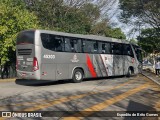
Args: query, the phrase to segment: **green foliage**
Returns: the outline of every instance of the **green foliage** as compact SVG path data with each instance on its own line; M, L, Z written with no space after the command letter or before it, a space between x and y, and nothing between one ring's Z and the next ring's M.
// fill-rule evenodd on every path
M11 57L14 50L15 52L15 45L16 37L17 33L23 30L28 29L37 28L38 22L37 23L37 18L33 13L27 12L29 11L25 9L25 5L23 1L19 0L1 0L0 3L0 65L2 65L6 63L4 62L11 60L10 55Z
M138 42L138 43L142 48L143 49L147 52L149 53L153 53L160 52L160 38L158 33L157 35L157 30L152 28L148 28L150 29L146 29L142 30L141 36L139 41Z
M36 0L32 0L32 3L36 3L28 7L29 10L35 12L36 16L37 15L41 25L42 25L44 29L56 30L66 32L72 33L87 34L92 34L103 35L108 37L112 37L120 39L125 39L125 36L119 28L111 29L113 28L108 27L108 23L104 20L100 21L100 8L99 6L92 3L83 1L83 4L79 4L77 8L77 5L73 5L69 4L70 5L65 4L64 1L60 0L48 0L42 1ZM73 0L69 1L72 2L72 1Z
M111 28L107 30L106 30L105 34L107 37L111 37L119 39L126 39L126 37L124 33L122 32L120 28L116 28L112 29Z
M89 32L91 27L91 21L90 16L87 15L87 13L85 13L85 11L91 14L89 10L86 10L86 6L82 6L79 8L78 8L74 6L69 6L65 4L64 3L62 0L48 0L42 1L36 0L32 0L33 3L36 3L31 5L33 6L28 6L28 9L36 14L40 22L41 26L43 26L43 29L56 30L65 32L76 33L81 33L85 34Z
M130 39L130 43L137 44L138 41L134 39Z
M0 65L4 65L6 61L9 61L16 60L12 58L15 56L15 40L18 32L19 32L26 29L39 29L37 28L46 29L60 31L73 33L88 34L94 34L103 35L116 38L123 39L125 38L125 36L119 28L111 29L113 28L109 27L108 22L101 20L101 10L100 6L94 4L94 2L87 2L86 0L80 1L79 0L75 1L74 0L75 4L72 4L73 0L69 0L70 4L65 3L65 1L61 0L29 0L29 3L23 1L25 0L0 0Z
M120 39L126 39L126 37L124 33L122 32L120 28L111 28L107 26L107 22L106 21L103 21L99 22L92 27L91 32L93 34L102 35L103 36L115 38Z
M134 17L138 18L136 22L139 24L139 21L144 22L142 23L148 24L154 28L160 28L160 6L159 8L160 4L160 1L158 0L120 0L120 9L124 10L123 11L121 15L121 17L122 21L127 22L131 21L132 22L133 17Z

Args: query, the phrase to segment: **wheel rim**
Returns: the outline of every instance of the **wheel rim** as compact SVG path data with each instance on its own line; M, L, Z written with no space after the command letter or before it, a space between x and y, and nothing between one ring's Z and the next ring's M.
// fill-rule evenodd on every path
M75 79L77 80L81 80L82 79L82 75L81 72L77 71L75 74Z

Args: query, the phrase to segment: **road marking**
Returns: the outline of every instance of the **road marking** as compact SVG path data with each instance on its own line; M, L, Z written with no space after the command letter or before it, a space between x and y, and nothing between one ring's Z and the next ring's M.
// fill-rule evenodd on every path
M13 107L11 106L16 106L29 105L33 105L45 102L50 102L52 101L44 100L42 101L38 101L38 103L34 102L25 102L17 104L13 104L0 106L0 110L4 109L5 108L7 107L5 106ZM84 95L89 95L95 94L101 92L105 92L113 90L125 85L131 83L135 81L131 80L133 81L129 80L131 81L126 82L122 84L120 84L110 89L104 90L100 90L97 92L89 92ZM56 101L60 100L58 99L54 100ZM85 94L81 94L83 95ZM64 98L66 98L65 96ZM75 96L76 96L76 95L75 94ZM60 99L61 99L61 98L60 97Z
M77 95L66 97L51 101L45 101L41 102L41 104L36 105L30 108L24 109L24 111L36 111L41 109L48 108L48 107L56 105L62 103L67 102L71 100L79 99L84 97L87 96L99 93L104 92L110 91L121 87L127 84L134 82L133 80L131 81L129 81L125 83L119 85L107 90L103 90L95 92L90 92L85 94ZM44 104L43 103L43 102L48 102Z
M124 99L129 96L134 94L144 89L149 87L150 86L147 82L146 84L141 85L136 88L130 90L115 97L108 99L107 100L97 104L85 109L80 112L73 115L74 116L80 116L84 115L82 116L86 117L92 114L96 111L100 111L113 104L122 100L123 99ZM82 118L75 117L64 117L63 120L79 120L83 118L81 117ZM88 111L90 112L87 112Z
M155 107L154 108L158 111L160 111L160 101L158 101L155 105Z
M0 79L0 83L8 82L12 82L16 80L17 79Z

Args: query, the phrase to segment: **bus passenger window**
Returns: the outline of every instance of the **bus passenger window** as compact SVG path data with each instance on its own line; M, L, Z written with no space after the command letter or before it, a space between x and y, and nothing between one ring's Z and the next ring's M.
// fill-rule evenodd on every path
M64 49L63 45L64 47L63 38L59 36L55 36L54 41L53 39L55 46L55 51L59 51L60 52L64 51Z
M123 54L126 55L133 57L134 57L133 52L130 45L128 44L124 44L126 45L122 45L124 46L123 49Z
M74 52L76 52L75 47L74 43L75 44L74 42L76 41L72 40L70 42L71 47L71 51Z
M50 34L48 34L42 33L41 36L42 44L44 48L51 50L55 50L55 46L54 41L53 42L54 36Z
M104 42L102 45L102 53L106 53L106 48L105 50L106 47Z
M82 44L81 39L77 39L76 41L75 48L76 52L80 52L78 53L82 52L82 46L81 48Z
M93 44L94 48L94 53L98 53L98 43L96 42Z
M105 52L108 54L112 53L111 52L111 44L109 43L105 43Z
M98 53L100 53L101 55L102 51L102 42L98 42Z
M71 48L71 43L70 38L65 37L65 51L67 52L71 52L72 51Z
M110 54L111 52L111 48L110 43L102 43L102 53Z
M81 51L82 53L81 48L81 39L72 38L74 39L71 41L71 44L72 52L80 53Z
M112 43L112 53L116 55L122 55L122 44L116 43Z

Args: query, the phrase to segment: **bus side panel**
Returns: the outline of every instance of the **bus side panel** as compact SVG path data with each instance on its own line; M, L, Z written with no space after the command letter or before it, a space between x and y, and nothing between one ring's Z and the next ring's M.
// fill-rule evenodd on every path
M71 80L74 73L74 70L77 68L79 68L83 70L84 74L84 78L88 78L92 77L89 70L87 66L87 63L86 54L78 53L73 53L75 54L71 54L69 61L70 61L69 68L69 77Z
M127 75L129 67L134 67L134 63L133 62L134 58L130 57L131 56L124 55L124 62L125 60L124 65L124 75Z
M69 77L69 66L71 57L73 53L59 52L55 52L55 62L57 66L56 67L55 77L57 77L54 79L58 80L69 79L70 75Z
M41 79L44 80L55 80L55 74L56 68L56 64L48 63L42 63L41 66Z
M113 55L113 71L114 75L113 73L114 76L123 75L124 73L124 59L123 55Z
M48 50L42 47L41 54L39 54L41 59L41 63L40 66L41 64L40 68L41 66L40 71L41 69L40 74L42 80L55 80L56 76L55 78L56 74L55 76L56 69L55 58L55 52Z

